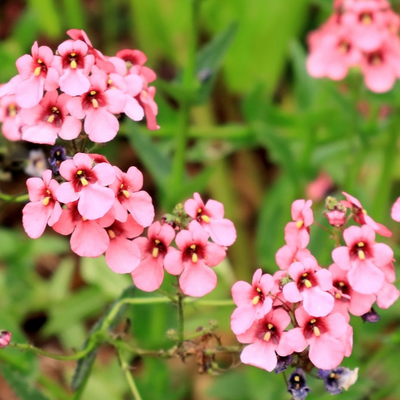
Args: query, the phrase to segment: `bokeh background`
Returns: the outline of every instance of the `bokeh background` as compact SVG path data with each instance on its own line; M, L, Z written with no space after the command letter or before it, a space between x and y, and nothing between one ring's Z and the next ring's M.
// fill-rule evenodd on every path
M200 89L190 113L189 139L186 154L186 178L174 193L168 191L168 181L175 148L180 112L179 103L182 74L187 62L192 20L189 0L2 0L0 4L0 82L6 82L16 74L15 59L27 53L35 40L54 49L67 38L65 31L71 28L85 29L96 49L109 56L124 48L139 49L147 55L149 67L157 72L158 131L148 131L145 124L121 120L121 131L116 140L98 150L123 169L135 164L145 174L145 189L153 196L158 218L197 191L224 203L227 217L235 222L239 238L228 252L228 260L218 267L219 285L207 298L226 299L230 297L230 287L238 279L250 280L257 267L271 273L276 270L275 253L284 243L283 230L290 217L290 205L297 198L313 198L316 221L326 226L323 215L325 194L338 195L344 190L357 197L373 218L393 230L393 238L381 240L391 245L399 259L400 226L390 219L390 206L400 194L399 134L400 130L400 85L396 84L391 92L379 95L371 93L364 87L358 71L354 69L345 81L339 82L309 78L305 68L307 34L326 20L332 11L332 0L202 0L195 16L199 22L197 76ZM80 259L70 251L68 239L49 232L37 240L28 239L21 226L22 204L0 202L0 328L10 330L15 341L32 343L49 351L62 354L81 348L93 324L131 282L130 277L113 274L102 259ZM221 372L199 374L194 357L182 361L135 357L132 361L132 370L144 400L250 400L289 399L282 377L250 366L240 366L237 355L218 358ZM391 309L378 311L382 318L378 324L365 324L358 318L351 318L354 329L354 352L343 364L351 368L360 367L359 381L348 392L341 395L342 400L394 400L400 398L398 360L400 353L400 304L395 304ZM43 399L31 388L38 387L49 400L73 399L70 383L76 363L58 361L10 349L0 351L0 399ZM170 348L173 343L164 335L168 329L176 327L176 309L169 305L131 306L126 314L130 324L118 328L144 349ZM81 399L130 399L128 387L112 348L102 347ZM11 196L26 193L25 183L28 176L24 171L34 149L49 153L49 147L10 142L0 139L0 191ZM229 328L229 317L234 307L211 308L188 306L186 328L188 334L208 325L211 318L219 322L218 334L225 345L238 344ZM314 225L311 230L311 250L322 265L329 266L333 243L324 231ZM321 382L309 377L310 399L329 399ZM27 383L28 394L15 393L15 376ZM322 186L310 186L320 175L329 177ZM399 1L392 1L393 8L399 13ZM168 288L173 281L167 278L163 287ZM138 297L147 295L137 290Z

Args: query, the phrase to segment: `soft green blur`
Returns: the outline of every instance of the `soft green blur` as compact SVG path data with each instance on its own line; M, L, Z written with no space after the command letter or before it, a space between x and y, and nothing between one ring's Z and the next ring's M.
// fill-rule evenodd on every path
M271 274L276 270L275 253L284 243L283 227L290 219L290 205L296 199L306 197L306 187L322 170L332 177L337 197L343 189L358 198L372 217L393 230L393 238L384 241L393 247L396 259L400 257L400 226L390 219L390 206L400 194L400 167L397 155L400 127L400 84L387 94L373 95L363 87L357 71L351 71L347 85L308 77L305 68L307 34L325 20L331 12L331 0L200 0L198 14L191 16L192 0L32 0L17 2L6 0L0 4L0 23L3 35L0 45L0 82L5 82L16 74L15 59L27 53L35 40L54 49L67 38L65 32L71 28L84 29L97 49L109 57L124 48L136 48L147 54L149 67L158 72L157 93L159 131L149 132L143 124L125 122L121 126L121 139L100 150L116 163L128 142L133 148L132 165L138 165L145 172L145 189L154 195L159 217L196 191L224 203L227 218L234 220L239 238L228 252L228 260L218 267L219 285L207 298L226 299L230 297L230 287L238 279L249 280L258 267ZM130 277L112 274L103 258L79 260L70 253L68 239L49 233L37 240L27 238L20 224L20 208L2 206L0 236L0 329L11 330L14 341L25 342L32 340L23 333L22 324L39 313L46 316L45 324L34 335L35 345L55 350L61 348L67 353L82 346L92 325L130 283ZM229 371L212 377L197 374L193 356L184 362L145 358L133 373L143 400L266 400L289 399L282 377L250 366L237 366L238 358L223 358L220 365ZM400 342L399 319L400 306L398 302L391 309L379 311L383 319L377 324L363 324L360 318L354 318L354 352L342 365L360 368L358 382L339 398L346 400L379 400L400 398L397 360ZM23 382L38 383L49 400L73 399L69 386L75 365L55 362L50 384L46 380L47 374L34 354L8 349L0 351L1 364L19 369ZM168 348L171 344L164 332L176 326L176 309L168 305L131 306L129 332L142 349ZM128 386L114 353L107 348L96 361L81 400L131 399ZM229 317L234 307L202 308L191 305L186 308L186 331L188 335L212 319L218 319L220 335L224 344L237 344L229 328ZM328 267L333 243L325 232L314 225L311 230L311 250L321 264ZM331 399L318 380L310 378L311 393L307 399ZM192 18L199 22L196 44L197 59L191 57ZM323 200L314 202L315 219L323 225ZM179 143L186 149L180 162L173 159ZM383 105L391 108L389 115L381 118L378 112ZM198 77L212 72L208 82L201 86ZM367 104L370 112L364 117L359 110L360 104ZM176 280L168 277L162 287L167 291ZM1 192L6 193L13 185L0 183ZM36 393L19 398L41 400ZM48 276L37 271L48 266ZM10 208L15 213L14 221L8 216ZM181 115L185 106L188 115Z

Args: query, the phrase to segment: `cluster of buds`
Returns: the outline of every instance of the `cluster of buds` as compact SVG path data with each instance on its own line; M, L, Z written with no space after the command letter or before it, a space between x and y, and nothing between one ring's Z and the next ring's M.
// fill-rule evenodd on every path
M389 1L383 0L335 0L333 14L323 26L309 35L308 40L310 54L307 60L307 68L310 75L317 78L327 77L333 80L341 80L346 76L350 67L359 66L363 75L366 86L373 92L386 92L392 88L396 79L400 77L400 40L398 36L400 25L400 17L392 11Z
M232 286L232 296L237 307L231 317L231 328L240 343L248 344L241 353L241 362L271 371L282 372L291 365L298 369L291 375L289 389L295 399L304 399L310 390L305 384L305 372L309 372L315 367L319 369L319 376L324 379L327 390L334 395L355 382L357 372L340 367L341 362L352 353L353 329L350 323L350 314L363 317L365 321L376 322L376 314L372 307L375 302L380 308L388 308L396 301L400 293L393 284L395 277L392 249L387 244L374 242L376 233L390 237L390 231L367 215L360 202L352 196L343 192L346 199L339 202L333 198L328 198L326 217L335 230L336 247L332 252L333 263L326 268L322 267L307 248L310 240L310 227L314 220L311 200L296 200L292 205L292 220L285 227L285 245L276 252L276 262L280 269L274 275L264 274L260 268L254 273L251 285L241 280ZM358 225L346 226L352 218ZM341 238L346 246L341 246ZM351 213L346 217L348 209Z
M37 41L33 44L30 55L23 55L16 62L18 74L0 88L0 120L4 136L10 141L23 140L35 143L54 145L57 138L68 140L76 139L81 133L82 127L92 142L103 143L113 140L119 129L118 116L123 113L135 121L140 121L146 115L148 129L154 130L159 128L156 122L157 106L154 100L155 88L147 85L156 79L156 74L144 65L147 60L146 56L138 50L122 50L112 57L106 56L92 46L91 42L83 30L71 29L66 33L72 38L58 45L56 55L48 46L38 46Z

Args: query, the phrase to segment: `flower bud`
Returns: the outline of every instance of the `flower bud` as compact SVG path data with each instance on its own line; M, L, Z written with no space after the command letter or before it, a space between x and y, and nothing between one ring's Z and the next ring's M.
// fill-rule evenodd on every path
M11 336L12 336L10 332L3 330L4 331L0 331L0 348L4 348L8 346L11 341Z

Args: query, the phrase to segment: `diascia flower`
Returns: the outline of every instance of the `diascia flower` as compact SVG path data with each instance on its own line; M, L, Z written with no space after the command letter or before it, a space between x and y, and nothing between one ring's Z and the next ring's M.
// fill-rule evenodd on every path
M172 275L180 275L179 282L181 288L184 294L195 297L201 297L210 292L214 289L217 283L217 277L214 271L210 268L219 264L226 257L226 252L223 247L208 241L209 236L197 221L191 221L187 230L183 230L178 233L175 240L179 250L173 249L166 255L164 262L165 269Z
M175 236L175 232L173 228L167 224L161 225L157 220L148 228L148 238L140 237L134 240L134 241L139 247L141 254L141 261L137 268L134 269L131 274L134 284L140 289L147 292L151 292L158 289L161 285L164 277L164 262L165 256L169 253L172 248L170 245Z
M272 299L268 296L274 286L274 280L272 276L268 274L262 274L262 270L258 269L254 273L251 286L249 283L242 281L238 281L233 285L231 290L233 299L237 307L234 311L231 317L231 329L236 335L244 333L253 323L255 319L261 318L271 310L272 306Z
M55 193L59 186L58 182L52 179L52 170L45 170L43 173L42 178L35 177L27 179L27 184L30 201L23 209L23 216L22 221L24 229L28 235L30 237L34 239L40 237L43 233L47 225L52 226L57 222L61 215L62 210L60 205L56 198Z
M61 184L57 191L56 195L58 200L63 203L69 203L78 200L78 208L79 212L84 218L93 220L102 217L110 210L114 203L115 197L113 190L105 186L114 182L115 178L115 173L113 168L110 164L103 162L94 165L92 158L88 155L83 153L77 153L72 160L65 160L60 166L59 173L68 181Z

